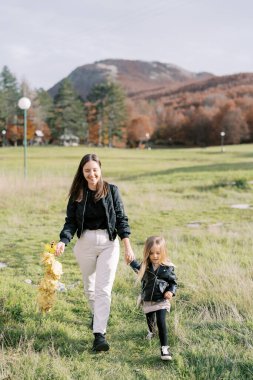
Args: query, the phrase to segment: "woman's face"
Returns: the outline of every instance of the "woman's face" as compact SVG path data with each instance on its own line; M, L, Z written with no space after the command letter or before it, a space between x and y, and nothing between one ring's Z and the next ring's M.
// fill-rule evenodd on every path
M101 177L101 170L99 164L95 161L88 161L83 167L83 174L86 180L87 180L88 186L90 190L96 190L96 188L97 184Z

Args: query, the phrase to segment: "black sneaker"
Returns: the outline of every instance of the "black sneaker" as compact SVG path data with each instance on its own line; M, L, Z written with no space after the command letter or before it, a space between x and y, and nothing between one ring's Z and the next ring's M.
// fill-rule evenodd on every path
M161 349L161 359L164 360L172 360L172 355L170 351L169 350L169 346L162 346Z
M110 347L109 346L108 342L107 342L104 334L100 333L94 333L95 338L93 344L93 351L99 352L102 351L108 351Z

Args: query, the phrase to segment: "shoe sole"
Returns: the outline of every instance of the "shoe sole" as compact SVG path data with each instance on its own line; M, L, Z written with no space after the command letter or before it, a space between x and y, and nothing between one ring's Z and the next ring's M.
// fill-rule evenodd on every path
M170 356L161 356L161 359L167 361L171 361L172 359L172 357Z
M107 343L103 343L103 344L98 345L95 347L93 347L93 351L98 352L104 352L109 351L110 348L108 344Z

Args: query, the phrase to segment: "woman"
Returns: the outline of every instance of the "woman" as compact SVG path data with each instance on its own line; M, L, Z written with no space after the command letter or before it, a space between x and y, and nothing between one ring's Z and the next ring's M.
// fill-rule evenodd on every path
M95 337L93 347L93 351L109 351L109 345L105 336L110 311L111 297L111 293L119 258L119 243L117 235L120 237L124 245L125 253L125 260L128 262L132 261L134 257L129 238L130 232L128 221L117 186L110 184L103 180L101 170L101 163L97 155L93 154L87 154L81 160L70 189L65 222L64 226L60 234L60 241L56 247L56 254L59 255L64 252L65 247L77 232L78 240L74 247L74 252L82 273L84 285L84 290L89 302L93 316L92 322L93 332Z

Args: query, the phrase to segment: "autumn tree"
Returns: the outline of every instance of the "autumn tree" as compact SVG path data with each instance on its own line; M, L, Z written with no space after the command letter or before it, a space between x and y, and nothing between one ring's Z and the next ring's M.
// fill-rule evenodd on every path
M152 140L159 145L166 145L183 144L185 143L184 139L184 135L182 133L182 126L186 123L186 119L180 110L176 110L172 107L168 107L162 115L161 112L159 116L160 120L160 125L154 132L152 136Z
M253 103L252 106L248 108L246 114L245 118L248 126L249 132L249 137L250 141L253 141Z
M203 94L199 93L193 94L179 94L179 96L166 100L165 107L167 110L166 114L162 113L162 124L160 119L160 124L154 133L152 137L157 143L161 142L166 145L178 143L190 146L204 146L220 144L220 135L221 131L225 131L225 141L229 144L235 144L250 141L252 134L251 130L252 122L252 97L248 95L247 97L241 95L247 90L240 87L240 90L232 90L225 92L216 91L212 93Z
M225 131L225 140L227 144L237 144L244 140L245 142L249 137L249 133L248 126L246 122L243 114L240 108L238 108L233 100L229 100L224 106L219 109L219 111L214 119L215 128L218 140L221 131Z
M144 143L144 145L149 141L151 133L151 128L150 121L148 117L143 115L139 115L131 120L128 127L127 132L127 142L128 146L133 147L137 147L137 146L141 147Z
M185 135L187 143L191 145L204 146L208 146L216 142L216 135L213 141L213 121L215 116L218 111L217 107L199 106L191 112L188 116L188 123L184 124L185 131Z
M99 144L99 131L100 127L98 123L97 109L95 104L91 103L93 102L86 101L84 104L85 120L87 124L87 130L85 138L85 142L87 143L91 143L97 145Z

